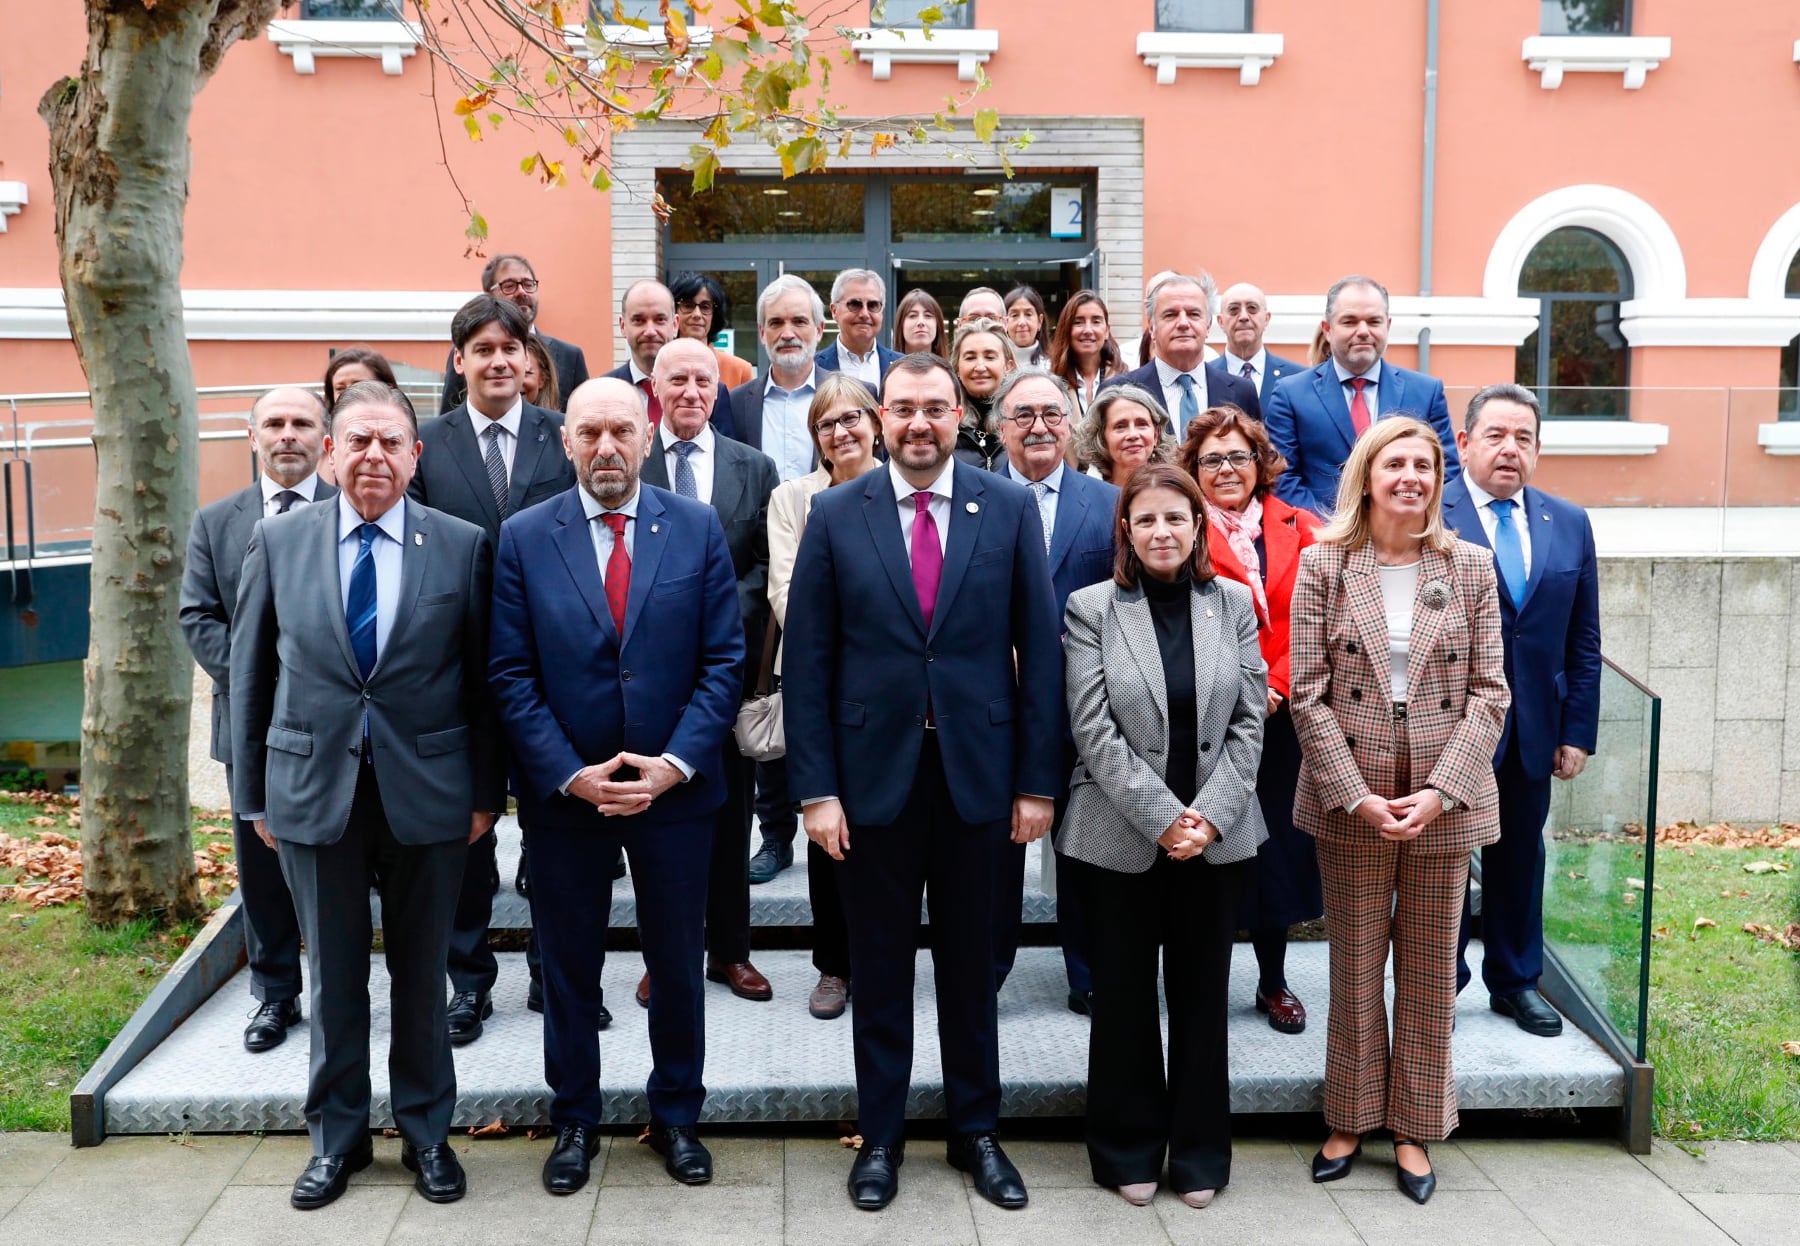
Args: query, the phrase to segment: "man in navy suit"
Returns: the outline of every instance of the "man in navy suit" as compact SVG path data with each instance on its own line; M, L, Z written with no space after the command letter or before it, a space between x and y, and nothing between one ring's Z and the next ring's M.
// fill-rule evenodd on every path
M816 466L817 450L808 423L811 402L817 386L818 356L814 355L822 330L825 311L823 302L810 284L794 274L782 274L759 293L756 308L758 334L770 361L769 368L731 391L733 408L738 417L738 439L762 451L775 462L781 482L809 474Z
M1317 367L1278 381L1265 413L1265 427L1275 448L1289 465L1275 483L1277 497L1326 518L1335 509L1340 471L1357 436L1376 420L1388 415L1407 414L1429 423L1444 446L1446 482L1456 479L1461 467L1441 381L1382 361L1391 326L1387 289L1367 276L1353 275L1342 278L1329 289L1323 326L1332 356Z
M1485 387L1471 401L1458 439L1466 471L1444 490L1444 520L1461 538L1494 550L1511 703L1495 762L1500 801L1501 837L1482 851L1484 977L1493 1010L1512 1017L1528 1033L1552 1037L1562 1030L1561 1019L1537 991L1543 958L1542 903L1545 860L1543 837L1553 777L1567 781L1579 774L1596 746L1602 662L1595 543L1589 519L1581 508L1527 486L1539 454L1540 409L1535 394L1513 383ZM1458 990L1471 976L1462 955L1470 933L1465 902L1458 966Z
M481 289L489 295L510 301L523 313L529 330L545 347L556 373L558 392L566 396L588 378L587 364L581 347L537 330L540 284L529 261L520 254L499 254L490 259L482 271ZM467 398L466 376L455 367L455 345L447 362L439 410L440 415L451 411Z
M627 362L604 375L609 378L623 380L644 394L648 412L649 426L653 430L659 426L662 414L653 376L655 358L664 345L678 336L674 298L668 287L659 282L646 280L633 283L622 298L619 331L629 350ZM741 441L728 389L720 386L711 419L714 433Z
M1061 770L1062 655L1038 508L1024 487L956 461L952 453L961 416L956 381L941 358L913 353L890 370L881 415L890 461L857 483L819 493L800 547L789 599L784 670L790 791L803 807L805 830L840 865L855 990L853 1029L862 1146L851 1169L848 1188L857 1207L879 1210L896 1194L912 1062L914 973L921 897L929 893L936 994L952 1165L974 1175L977 1191L1004 1208L1025 1205L1026 1189L996 1137L1001 1092L993 956L997 875L1007 841L1026 843L1047 833L1066 774Z
M631 859L644 959L657 984L649 1009L651 1142L675 1180L692 1184L711 1180L712 1159L693 1131L704 1099L703 923L714 813L725 796L721 756L738 707L745 653L737 583L723 530L712 507L639 483L650 440L644 398L627 381L603 377L572 394L563 436L579 485L541 506L518 513L503 526L495 573L490 681L519 768L521 821L529 844L531 901L543 959L545 1075L553 1093L549 1115L559 1134L542 1176L551 1194L571 1194L583 1186L603 1135L597 1009L609 910L609 870L622 846Z
M1001 436L1007 454L997 473L1023 483L1037 501L1059 624L1070 593L1109 578L1114 572L1117 488L1067 466L1066 455L1075 420L1073 393L1059 376L1037 369L1021 369L1008 375L995 393L995 407L1002 415ZM1087 959L1087 933L1076 887L1057 886L1057 918L1069 989L1068 1006L1080 1015L1088 1015L1093 985ZM1016 958L1023 895L1025 847L1009 844L997 900L996 988L1003 984ZM1077 761L1065 714L1063 725L1063 785L1059 791L1051 835L1053 843L1067 804L1067 776Z
M879 395L887 370L902 356L879 342L885 308L885 282L878 274L869 269L853 268L840 272L832 284L830 310L838 329L838 340L815 356L815 367L821 371L844 371L862 381L872 392Z
M1250 283L1238 283L1226 289L1220 297L1219 323L1226 336L1226 352L1208 363L1208 367L1243 379L1256 389L1260 405L1267 409L1275 385L1280 379L1307 370L1305 365L1265 350L1264 337L1272 317L1263 291Z
M1184 438L1187 424L1207 407L1233 404L1250 416L1260 418L1261 410L1255 387L1239 377L1204 366L1205 342L1211 327L1215 288L1212 277L1203 271L1193 275L1165 272L1153 280L1145 296L1145 313L1154 342L1155 357L1146 365L1103 381L1099 389L1121 384L1137 384L1162 400L1171 417L1176 441Z

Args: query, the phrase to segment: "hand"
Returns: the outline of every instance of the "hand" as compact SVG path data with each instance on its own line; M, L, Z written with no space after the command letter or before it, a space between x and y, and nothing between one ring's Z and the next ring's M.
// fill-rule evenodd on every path
M1285 698L1279 693L1270 688L1267 693L1266 718L1271 717L1284 702Z
M1051 826L1054 814L1054 801L1048 798L1021 794L1015 796L1012 807L1011 842L1023 844L1033 842L1047 833Z
M267 828L267 823L265 819L256 819L253 824L256 835L270 850L279 851L278 844Z
M850 835L841 802L834 798L804 806L802 813L804 830L811 841L819 845L833 860L842 861L850 846Z
M1381 837L1391 841L1402 842L1417 838L1432 821L1443 812L1441 796L1435 788L1427 787L1416 793L1388 802L1388 806L1395 821L1380 830Z
M1555 778L1563 780L1573 779L1582 773L1589 755L1584 749L1570 745L1559 745L1554 755L1553 774Z
M1378 796L1371 794L1355 807L1354 814L1377 831L1382 832L1394 824L1396 816L1391 812L1388 801Z
M471 828L468 839L468 843L473 844L495 826L498 815L490 812L478 812L471 813Z
M622 752L599 767L602 773L598 784L600 799L596 806L602 814L614 816L629 816L647 810L655 799L682 780L682 772L660 756L651 757L628 752ZM610 777L623 766L635 766L638 771L637 779L623 780Z
M1200 855L1209 844L1218 838L1216 829L1194 810L1188 809L1183 812L1159 838L1158 843L1164 847L1171 859L1184 860Z

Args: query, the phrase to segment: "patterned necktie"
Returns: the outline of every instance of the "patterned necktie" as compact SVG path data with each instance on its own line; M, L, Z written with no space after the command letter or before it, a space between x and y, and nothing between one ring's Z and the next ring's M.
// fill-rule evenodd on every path
M1371 423L1370 411L1363 391L1370 383L1366 377L1355 377L1348 381L1354 392L1350 405L1350 414L1356 436L1360 437L1369 427Z
M351 644L362 678L367 681L377 661L377 578L373 555L373 543L379 530L376 524L365 522L357 529L360 543L351 574L346 607L346 620Z
M1183 373L1178 375L1177 382L1182 391L1178 412L1180 432L1179 436L1185 437L1188 426L1200 414L1194 391L1194 378L1191 374Z
M1045 550L1048 555L1051 545L1054 520L1054 508L1047 505L1050 492L1048 484L1043 481L1030 481L1026 483L1036 499L1043 533Z
M690 457L700 449L696 442L685 440L677 440L669 447L677 455L675 466L674 481L676 492L681 496L699 501L696 475Z
M913 581L927 630L931 629L943 567L943 556L938 527L929 509L933 494L926 489L912 494L915 510L911 547Z
M638 382L638 387L647 397L649 427L653 431L659 427L662 414L662 410L652 380L647 377Z
M1499 571L1515 608L1522 606L1528 579L1524 561L1522 543L1512 515L1516 503L1509 499L1495 499L1489 504L1496 517L1494 548Z
M496 423L489 426L484 435L487 444L484 455L484 463L491 490L500 518L505 519L509 512L509 485L507 473L500 447L500 439L503 433L502 426Z
M1250 361L1244 361L1240 374L1243 379L1249 382L1254 386L1256 382L1255 370Z
M605 593L616 630L623 637L627 603L630 589L631 561L626 545L625 535L626 515L617 513L611 513L600 516L611 530L613 541L605 572Z
M282 489L272 496L277 505L276 514L285 514L302 499L297 491L289 489Z

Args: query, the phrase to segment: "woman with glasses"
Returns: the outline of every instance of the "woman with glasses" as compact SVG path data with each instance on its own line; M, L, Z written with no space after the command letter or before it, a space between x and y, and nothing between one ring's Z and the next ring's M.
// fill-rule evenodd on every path
M1108 309L1099 295L1090 290L1083 290L1073 296L1058 318L1050 349L1050 370L1063 379L1075 393L1079 411L1085 413L1093 401L1101 382L1124 370L1120 349L1111 333Z
M1159 399L1140 386L1120 383L1102 391L1084 415L1076 431L1074 445L1078 459L1094 475L1121 488L1139 468L1150 462L1165 463L1173 458L1174 443L1171 432L1171 422Z
M1197 481L1206 504L1209 552L1215 571L1250 588L1260 624L1259 640L1268 669L1267 710L1256 794L1270 838L1259 852L1256 885L1248 890L1238 917L1250 933L1260 975L1253 1003L1278 1033L1297 1034L1305 1029L1306 1012L1284 978L1289 926L1318 918L1324 912L1314 840L1295 826L1291 810L1302 757L1287 704L1290 688L1290 605L1302 551L1313 543L1319 521L1275 497L1271 489L1285 464L1259 422L1232 405L1208 408L1192 422L1177 461Z
M950 357L963 397L963 413L954 453L963 461L990 471L1005 455L993 409L993 399L1002 381L1015 367L1012 343L1000 323L983 318L957 328Z
M713 277L704 273L684 272L671 279L670 289L675 302L678 335L703 341L713 350L719 366L719 385L727 389L746 383L755 376L754 364L712 345L714 340L729 324L729 303L722 285Z

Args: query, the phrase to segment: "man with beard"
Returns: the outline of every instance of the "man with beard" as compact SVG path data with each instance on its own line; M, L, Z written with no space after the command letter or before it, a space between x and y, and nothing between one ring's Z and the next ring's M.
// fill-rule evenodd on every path
M738 419L739 439L761 450L775 461L781 482L809 474L816 465L816 445L808 425L809 408L816 388L815 353L826 311L813 286L797 276L784 273L762 291L757 300L757 330L770 359L770 370L731 391L733 409Z
M644 398L627 380L603 377L571 395L563 436L579 482L569 492L506 521L496 563L490 681L517 765L534 916L543 961L545 1070L557 1139L542 1172L546 1190L563 1196L582 1189L603 1136L597 1010L609 910L608 870L622 848L630 856L644 960L656 984L650 1005L649 1141L675 1180L692 1185L712 1179L712 1157L694 1133L704 1096L703 927L714 816L726 793L722 754L738 708L745 651L735 572L723 529L711 506L639 482L650 438Z
M951 1136L946 1158L999 1207L1025 1206L1024 1183L996 1140L1000 1093L994 966L997 878L1008 843L1027 843L1045 834L1066 775L1061 766L1062 654L1038 507L1024 487L953 459L961 412L955 379L941 358L913 353L890 369L881 414L889 466L818 495L801 543L790 593L784 669L790 789L803 806L805 830L840 866L855 989L853 1032L862 1145L848 1179L854 1205L876 1211L897 1193L912 1063L914 978L921 898L929 894L940 1047Z
M647 280L633 283L623 295L618 330L630 353L626 363L606 374L607 378L623 380L644 394L650 430L654 431L660 424L663 411L656 393L653 371L658 352L678 335L674 298L668 287L659 282ZM716 434L739 440L749 440L739 434L730 391L719 386L710 422Z

